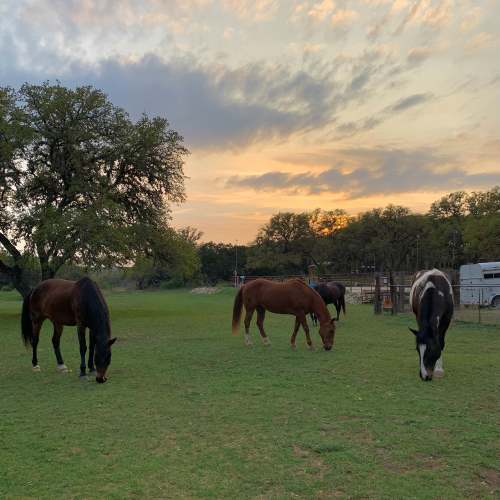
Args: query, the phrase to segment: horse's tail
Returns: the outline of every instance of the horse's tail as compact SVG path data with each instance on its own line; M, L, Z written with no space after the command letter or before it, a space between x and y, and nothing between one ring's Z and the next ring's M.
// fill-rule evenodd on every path
M81 295L81 313L83 321L86 327L96 331L104 330L104 333L110 334L110 329L109 314L106 302L97 284L92 281L89 277L82 277L76 284L80 291Z
M33 290L32 288L25 297L23 301L21 320L21 333L23 341L26 347L33 344L34 339L33 326L30 314L30 300Z
M232 327L232 334L238 334L240 329L240 324L242 313L243 304L243 300L242 296L244 285L239 288L239 289L237 294L235 298L233 310Z

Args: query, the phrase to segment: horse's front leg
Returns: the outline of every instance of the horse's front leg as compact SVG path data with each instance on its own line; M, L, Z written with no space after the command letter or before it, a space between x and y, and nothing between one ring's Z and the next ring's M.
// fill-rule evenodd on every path
M81 371L79 376L80 380L88 380L85 368L86 368L85 359L85 355L87 350L85 333L86 329L83 324L77 324L77 331L79 340L80 348L81 361L80 368Z
M304 313L300 313L297 317L305 332L307 345L309 346L310 350L316 350L315 346L314 346L310 337L309 330L306 319L306 315Z
M64 325L58 324L54 324L54 333L52 338L52 342L54 350L58 365L58 368L61 373L67 373L68 370L64 363L60 350L60 339L63 332Z
M96 367L95 369L94 361L95 341L95 337L90 332L89 335L89 353L88 362L89 376L97 376Z
M294 329L292 335L290 339L290 344L292 348L296 348L296 342L295 344L296 338L296 336L300 326L300 322L298 318L296 316Z

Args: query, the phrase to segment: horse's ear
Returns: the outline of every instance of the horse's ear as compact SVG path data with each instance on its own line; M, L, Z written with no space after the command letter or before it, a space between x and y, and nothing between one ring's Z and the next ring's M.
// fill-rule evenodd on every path
M409 330L416 336L418 335L418 331L415 330L409 327Z
M337 318L332 318L331 321L332 324L337 321Z
M117 339L116 336L115 338L108 341L108 345L109 347L114 344Z

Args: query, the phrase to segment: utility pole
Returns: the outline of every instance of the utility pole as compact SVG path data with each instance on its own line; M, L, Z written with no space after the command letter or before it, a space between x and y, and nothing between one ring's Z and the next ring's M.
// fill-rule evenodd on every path
M237 288L238 284L238 280L237 267L238 258L237 260L237 251L238 241L236 238L235 252L236 250L235 267L235 285Z
M417 245L416 262L416 272L420 271L419 270L419 235L417 235Z
M453 243L452 260L452 269L454 269L454 265L455 247L455 239L457 231L458 230L453 230L454 240L453 238Z

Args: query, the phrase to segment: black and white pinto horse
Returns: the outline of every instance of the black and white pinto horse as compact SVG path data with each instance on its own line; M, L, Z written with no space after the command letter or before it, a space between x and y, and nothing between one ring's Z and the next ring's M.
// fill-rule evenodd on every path
M314 286L314 290L320 295L326 305L330 304L334 304L337 312L337 321L340 321L339 317L341 308L343 309L344 315L346 315L345 308L345 286L341 283L332 281L326 284L320 283ZM313 326L317 326L317 319L313 312L311 314L311 318Z
M443 377L442 354L445 344L445 335L450 323L454 308L452 285L446 275L436 269L431 270L423 270L416 273L413 278L410 294L410 305L417 319L418 331L409 328L416 336L416 348L420 358L420 367L419 374L422 380L432 380L433 376L438 377Z

